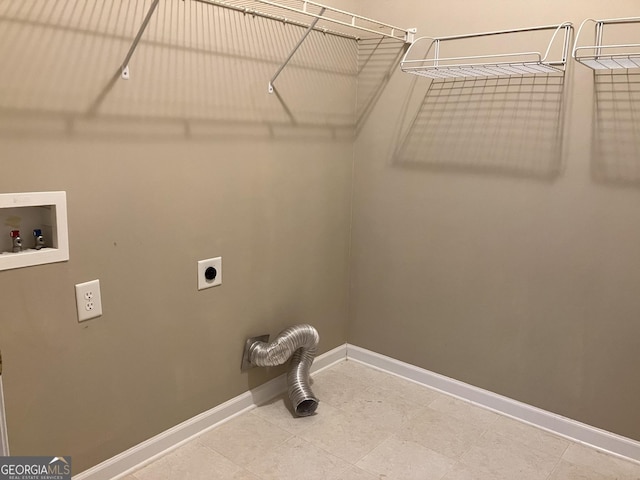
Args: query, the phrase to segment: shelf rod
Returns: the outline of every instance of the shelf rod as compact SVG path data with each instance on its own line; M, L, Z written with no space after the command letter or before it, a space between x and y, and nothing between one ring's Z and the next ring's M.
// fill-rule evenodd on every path
M504 34L538 31L557 29L566 27L570 26L570 22L566 22L561 24L549 25L525 28L521 28L513 29L492 31L468 34L448 36L442 37L437 37L438 40L453 40L477 37L490 36Z
M316 17L308 27L305 32L282 65L278 69L274 75L271 79L268 85L268 92L273 93L274 89L273 84L279 75L285 67L289 62L295 53L300 47L307 37L315 27L320 18ZM322 7L319 15L322 16L326 8Z
M158 5L159 0L153 0L153 2L147 13L125 58L122 64L121 69L121 78L125 79L129 79L129 72L128 65L142 37Z
M605 24L627 24L636 23L640 22L640 17L627 17L625 18L620 18L604 19L598 20L596 21Z
M304 0L304 4L303 9L297 8L271 0L254 0L260 3L274 7L298 13L304 13L310 16L314 17L343 26L355 28L359 30L400 40L404 39L397 36L393 33L396 30L402 32L405 42L410 43L408 39L412 29L404 29L339 9L308 0ZM379 28L381 27L392 31L392 33L386 33L369 28L357 25L356 22L357 19L364 22L376 24ZM326 9L330 12L352 18L352 22L348 22L327 16L323 16ZM308 10L307 6L309 4L322 9L320 13L315 14Z
M277 15L263 12L256 10L221 2L220 0L192 0L194 1L217 7L223 8L258 17L281 22L287 24L307 28L308 24L303 22ZM357 41L359 38L353 35L325 28L318 27L314 30L327 34ZM312 15L305 12L306 15Z

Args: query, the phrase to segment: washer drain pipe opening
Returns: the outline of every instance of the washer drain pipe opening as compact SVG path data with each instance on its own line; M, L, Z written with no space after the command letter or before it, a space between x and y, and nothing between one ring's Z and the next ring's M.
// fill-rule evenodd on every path
M246 342L242 365L243 370L256 366L264 367L281 365L291 358L289 369L286 376L287 380L288 394L296 416L311 416L316 410L319 402L313 393L309 385L309 372L314 359L319 341L319 335L315 328L306 324L301 324L290 327L282 331L272 342L268 342L269 335L249 338Z

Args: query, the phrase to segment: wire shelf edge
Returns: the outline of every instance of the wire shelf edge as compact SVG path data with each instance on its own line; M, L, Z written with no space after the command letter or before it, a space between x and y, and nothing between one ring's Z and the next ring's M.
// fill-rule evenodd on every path
M640 25L640 17L624 17L626 18L603 19L595 19L589 18L584 20L577 31L572 56L576 61L594 70L602 70L633 69L640 68L640 43L630 43L608 44L603 44L603 38L605 26L609 26L637 24ZM579 46L580 35L587 24L594 23L595 44L591 45ZM633 51L625 51L631 48ZM626 50L621 52L622 49Z
M435 79L446 78L481 77L529 75L556 73L564 73L568 56L571 32L573 27L569 21L561 24L486 32L444 37L420 37L413 42L405 54L401 62L401 68L403 72ZM439 56L442 45L453 41L497 35L512 34L531 32L543 30L554 31L544 53L540 51L531 51L496 54L450 57ZM550 51L561 31L563 33L561 58L554 60L549 60ZM413 58L415 45L431 40L424 58ZM427 58L432 51L433 58Z
M243 13L308 28L313 25L312 29L324 33L359 40L363 38L363 33L370 35L389 38L408 43L412 41L416 29L402 28L309 0L284 0L280 1L264 0L192 0L202 3L223 8L231 9Z

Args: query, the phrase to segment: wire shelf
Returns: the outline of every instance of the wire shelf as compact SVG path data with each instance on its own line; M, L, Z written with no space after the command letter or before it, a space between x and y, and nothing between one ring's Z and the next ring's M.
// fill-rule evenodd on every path
M422 37L415 40L408 49L401 63L401 71L434 79L449 78L506 76L563 73L565 69L568 55L572 24L567 22L555 25L487 32L463 35L433 38L429 37ZM459 40L471 40L483 37L498 35L518 34L536 31L553 31L545 52L534 51L481 55L446 57L441 56L441 49L446 45ZM555 44L560 42L559 37L562 37L561 43L562 51L559 59L549 60L551 49ZM416 58L416 45L429 41L424 58Z
M401 28L312 1L308 0L281 0L277 2L269 0L193 0L199 2L242 12L246 14L263 17L308 28L325 33L359 40L365 36L385 37L394 39L404 42L412 42L414 30Z
M413 42L415 34L415 29L404 29L308 0L281 0L277 2L270 0L192 0L201 3L232 10L248 15L257 16L305 28L305 32L268 83L268 93L275 93L274 82L310 33L315 31L347 38L357 41L361 40L363 32L367 34L369 38L388 38L407 43ZM129 63L145 31L159 4L159 0L153 0L120 68L120 77L126 80L130 79Z
M640 43L623 43L605 44L603 40L605 27L609 25L608 31L617 30L624 25L640 25L640 17L626 17L628 18L604 19L599 20L587 19L583 21L577 33L572 54L573 58L578 62L594 70L634 69L640 67ZM584 27L593 23L595 40L594 45L578 46L579 40ZM640 38L640 28L633 32Z

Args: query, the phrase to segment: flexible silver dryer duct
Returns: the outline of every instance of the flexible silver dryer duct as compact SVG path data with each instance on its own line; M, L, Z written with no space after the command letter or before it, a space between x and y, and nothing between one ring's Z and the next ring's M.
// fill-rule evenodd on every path
M250 364L258 366L274 366L284 364L291 356L291 362L287 377L288 393L297 416L308 416L314 413L318 405L318 400L313 393L309 385L309 372L314 359L319 341L319 335L315 328L306 324L291 326L284 330L271 342L255 341L248 348L248 357Z

